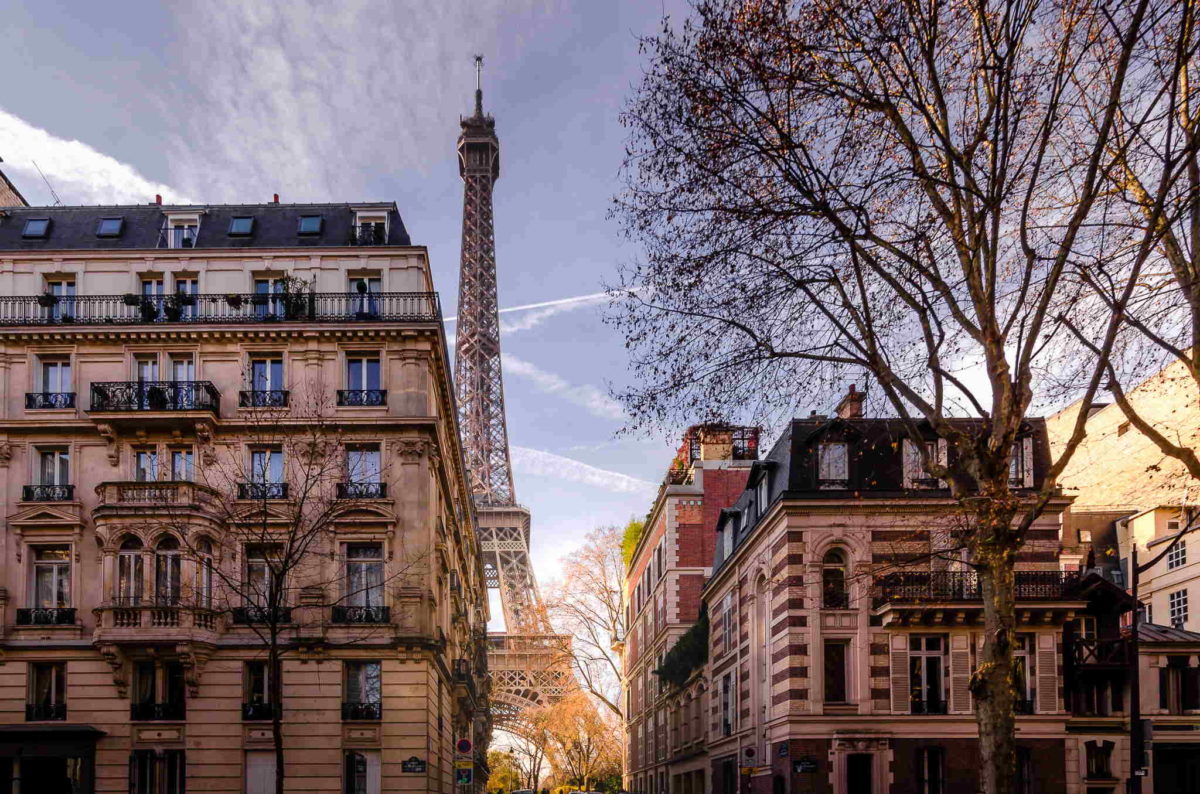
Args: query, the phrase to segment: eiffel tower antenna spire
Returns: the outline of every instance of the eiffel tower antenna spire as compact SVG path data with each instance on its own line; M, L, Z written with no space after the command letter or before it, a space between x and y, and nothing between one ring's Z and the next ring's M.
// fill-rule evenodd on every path
M483 114L482 105L482 77L483 55L475 55L476 78L475 101L475 117L482 118Z

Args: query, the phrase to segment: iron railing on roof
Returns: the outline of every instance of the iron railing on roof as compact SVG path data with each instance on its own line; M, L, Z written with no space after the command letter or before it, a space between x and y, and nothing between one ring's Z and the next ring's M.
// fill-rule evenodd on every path
M438 296L435 292L326 293L302 292L298 293L252 293L156 295L79 295L61 299L61 305L47 305L47 296L0 296L0 325L88 325L251 323L282 322L323 322L436 321L441 318Z
M875 580L874 606L892 603L939 603L963 601L982 601L983 595L978 573L972 571L902 571L884 575ZM1070 597L1081 579L1077 573L1057 571L1017 571L1014 575L1015 595L1018 600L1056 600Z

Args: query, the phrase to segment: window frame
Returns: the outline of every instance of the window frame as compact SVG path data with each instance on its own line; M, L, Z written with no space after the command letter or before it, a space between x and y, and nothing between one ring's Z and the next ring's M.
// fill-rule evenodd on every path
M822 702L828 705L844 705L852 703L850 674L851 644L850 638L844 637L825 637L822 642L822 681L823 685ZM839 648L841 653L840 670L831 665L830 652L831 648ZM831 698L831 687L838 694L832 684L840 684L842 698L838 699ZM831 675L836 671L838 675Z
M1181 630L1189 618L1189 604L1188 589L1185 587L1178 590L1174 591L1168 593L1168 617L1170 621L1170 625Z
M48 217L39 217L35 218L27 218L23 224L21 236L23 240L41 240L48 239L52 225L52 219Z
M73 578L74 558L72 546L67 543L36 543L27 547L29 562L29 579L28 604L35 609L64 609L71 608L73 600ZM50 573L54 605L46 606L41 604L39 593L39 569L47 569ZM66 553L59 559L39 560L37 555L50 550ZM59 598L64 595L62 586L65 582L65 598Z
M318 214L316 215L299 215L297 225L297 234L303 236L313 236L320 235L323 230L323 215ZM316 229L305 229L305 221L316 221Z
M343 544L343 563L345 582L343 597L346 605L354 607L374 608L383 607L386 595L385 580L385 551L382 542L351 541ZM369 550L377 551L378 556L368 557L354 557L352 552ZM356 581L363 581L362 587L356 587ZM372 582L372 571L377 571Z
M949 639L947 635L937 634L914 633L908 635L909 645L908 649L909 673L910 713L919 714L942 714L948 712L948 681ZM932 702L927 696L931 688L930 660L938 660L938 699L936 703L936 710L931 710ZM940 647L935 649L928 648L929 641L937 639ZM912 696L919 692L921 696L919 699ZM921 710L917 710L917 703L922 704ZM914 648L914 642L919 643L920 647Z
M346 353L345 360L344 377L347 391L381 391L383 387L383 361L380 351L355 351ZM361 367L361 375L356 384L352 379L352 369L356 364ZM372 388L370 372L372 362L376 371L376 385Z
M1187 564L1187 555L1186 538L1181 537L1166 555L1166 567L1168 571L1182 567Z
M95 236L99 238L120 238L123 232L124 217L103 217L98 220L96 230ZM115 229L106 229L106 224L111 224L115 222Z
M254 216L235 215L231 216L227 230L227 236L234 237L249 237L253 235L255 226L255 220Z
M73 365L70 356L42 356L38 355L35 373L35 390L44 394L64 394L73 392L74 388L73 371ZM57 381L57 387L52 389L50 381Z
M37 661L28 663L26 705L45 706L67 705L67 663L63 661ZM42 670L50 673L50 683L46 690L46 698L39 698L36 693L39 689L39 674Z
M70 485L72 472L70 447L53 445L35 447L36 455L34 459L35 469L33 476L35 484L46 486L61 486ZM48 459L52 461L50 467L50 477L47 479L47 463Z
M377 704L382 705L382 665L381 660L347 660L343 662L343 703L360 704ZM352 689L351 681L359 691L359 700L351 700ZM368 671L373 668L377 671L374 679L368 675ZM363 699L363 695L374 694L376 699L371 700ZM375 691L368 692L373 686Z
M850 477L849 442L845 440L820 440L817 445L817 485L819 489L828 490L843 490L849 487ZM841 477L831 476L840 473ZM840 454L834 456L835 451Z
M921 794L945 794L945 750L941 746L931 745L917 748L918 790Z

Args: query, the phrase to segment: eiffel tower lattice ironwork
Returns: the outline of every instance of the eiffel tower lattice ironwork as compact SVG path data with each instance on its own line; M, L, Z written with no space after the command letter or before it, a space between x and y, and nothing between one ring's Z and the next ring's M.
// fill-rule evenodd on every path
M456 341L455 378L460 427L469 480L475 503L487 586L499 591L506 632L489 634L489 669L494 727L520 732L522 712L553 702L575 685L564 651L570 639L555 635L546 620L529 556L530 512L516 502L505 417L500 348L492 194L499 171L499 145L493 117L483 112L480 76L483 58L476 56L477 82L473 115L460 120L462 130L457 143L460 171L464 184L461 261Z

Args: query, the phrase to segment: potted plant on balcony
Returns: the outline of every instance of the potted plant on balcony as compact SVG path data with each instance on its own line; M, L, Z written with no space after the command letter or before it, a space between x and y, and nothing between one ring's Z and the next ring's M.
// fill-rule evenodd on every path
M50 308L56 305L59 301L59 297L51 292L47 291L37 297L37 302L40 307L45 308Z
M287 276L280 280L280 291L279 298L285 319L297 319L312 314L312 301L311 284L300 278L292 276Z
M167 319L173 322L179 321L183 314L184 307L193 306L195 303L195 296L186 293L178 292L173 295L169 296L164 300L163 307L163 312Z
M225 298L227 305L232 309L236 310L241 308L243 304L243 300L241 294L227 294Z
M141 318L144 322L154 322L158 317L158 307L148 298L142 298L138 305Z
M123 296L124 305L131 307L137 307L142 301L142 297L134 293L128 293Z

